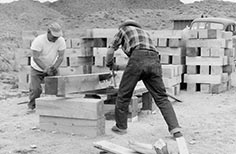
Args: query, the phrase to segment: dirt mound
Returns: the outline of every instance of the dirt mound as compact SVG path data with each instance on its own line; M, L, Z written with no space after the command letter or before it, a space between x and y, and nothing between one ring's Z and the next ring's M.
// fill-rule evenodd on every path
M115 8L118 9L127 9L125 8L134 9L164 9L172 5L176 5L183 4L178 0L150 0L146 1L140 0L86 0L88 1L80 0L60 0L51 4L48 6L56 10L62 14L69 16L80 16L84 14L88 14L104 10L110 10Z

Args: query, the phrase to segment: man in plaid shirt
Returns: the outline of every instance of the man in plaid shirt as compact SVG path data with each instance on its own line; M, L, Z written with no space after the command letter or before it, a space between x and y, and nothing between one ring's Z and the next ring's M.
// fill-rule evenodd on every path
M168 99L165 88L162 78L162 73L161 66L159 58L159 54L152 41L149 34L141 28L141 27L136 21L132 20L127 20L119 26L119 30L108 48L107 52L106 61L106 66L112 69L117 69L117 65L115 65L113 59L114 53L120 46L124 52L129 58L128 63L124 71L119 87L117 99L115 109L115 115L116 125L112 127L112 131L119 134L123 134L127 133L127 125L128 107L135 87L138 81L142 80L148 90L154 99L156 104L159 108L168 126L168 130L174 137L178 137L182 136L176 115L171 103Z

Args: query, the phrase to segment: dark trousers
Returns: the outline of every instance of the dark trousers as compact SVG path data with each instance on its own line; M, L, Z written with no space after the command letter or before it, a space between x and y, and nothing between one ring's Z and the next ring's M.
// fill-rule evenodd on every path
M44 82L44 78L48 75L47 74L36 70L32 68L31 69L31 81L29 87L29 101L28 106L31 107L35 106L35 99L40 97L40 96L42 92L42 88L41 84Z
M178 132L180 127L177 120L176 115L172 106L172 105L168 99L165 88L162 78L162 71L160 61L157 53L153 51L143 50L134 50L129 60L121 80L118 93L115 110L115 118L117 127L123 129L127 129L128 107L135 87L138 81L142 80L148 90L154 99L156 104L160 110L164 118L164 119L168 126L168 130L172 133Z

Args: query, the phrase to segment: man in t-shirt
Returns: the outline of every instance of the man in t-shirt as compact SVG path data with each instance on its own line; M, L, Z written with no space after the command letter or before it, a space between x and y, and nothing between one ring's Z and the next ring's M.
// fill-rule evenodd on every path
M37 36L32 43L31 48L33 55L31 59L31 80L29 89L30 91L28 107L30 110L34 110L36 106L35 101L35 99L40 97L42 90L41 84L46 76L53 76L57 74L58 73L57 71L64 58L64 52L66 48L66 46L65 39L61 36L63 35L61 27L58 23L54 22L49 25L47 33Z

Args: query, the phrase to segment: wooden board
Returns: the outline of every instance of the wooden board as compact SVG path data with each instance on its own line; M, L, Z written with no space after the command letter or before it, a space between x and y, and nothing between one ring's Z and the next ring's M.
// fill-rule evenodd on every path
M74 98L68 97L67 98L61 97L54 97L50 96L52 97L43 97L36 99L37 105L37 113L40 115L52 116L57 117L77 118L84 119L98 119L102 117L103 117L103 109L104 107L103 100L99 99Z
M186 142L184 137L178 137L180 138L176 138L176 140L179 150L179 154L189 154L189 153Z
M74 93L91 90L100 89L108 87L112 84L111 83L110 81L104 82L99 81L99 76L102 75L106 74L110 74L110 72L104 72L104 73L84 74L74 75L58 76L46 77L45 80L45 94L56 95L65 95L70 93Z
M80 135L91 137L95 137L97 136L104 135L105 133L105 118L103 117L99 119L93 120L84 119L72 118L60 117L48 116L44 116L40 115L39 118L39 125L40 129L47 131L53 131L62 133L66 133Z
M97 148L101 150L103 150L107 152L110 152L116 154L137 154L139 153L131 149L115 144L108 141L103 140L101 141L95 142L93 143L95 148Z

